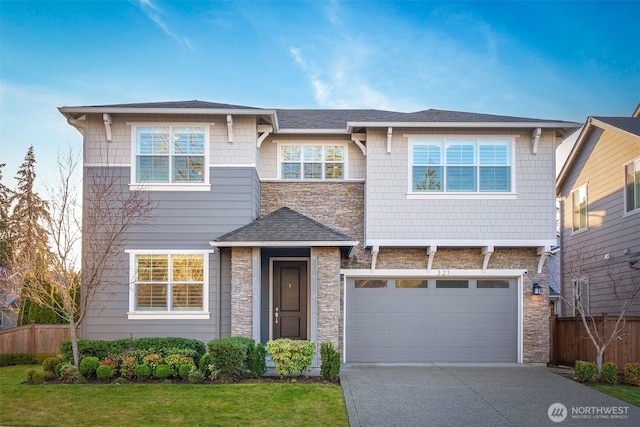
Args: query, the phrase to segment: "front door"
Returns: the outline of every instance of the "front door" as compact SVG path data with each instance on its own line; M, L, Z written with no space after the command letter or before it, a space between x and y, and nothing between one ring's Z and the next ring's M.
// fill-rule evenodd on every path
M284 338L307 340L307 261L273 261L273 300L272 311L273 339Z

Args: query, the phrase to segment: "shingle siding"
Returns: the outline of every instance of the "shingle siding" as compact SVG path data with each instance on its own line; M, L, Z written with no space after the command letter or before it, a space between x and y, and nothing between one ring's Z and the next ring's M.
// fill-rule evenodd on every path
M366 182L366 239L420 239L426 242L436 240L528 240L555 239L554 223L555 217L553 164L556 137L550 132L543 132L537 155L532 154L530 132L516 129L492 131L468 129L464 135L521 135L516 138L516 200L487 199L470 197L465 199L408 199L409 181L409 143L404 134L419 134L414 130L394 129L390 155L387 151L386 133L381 131L370 131L367 140L367 167L370 172ZM421 134L444 134L439 131L433 130Z

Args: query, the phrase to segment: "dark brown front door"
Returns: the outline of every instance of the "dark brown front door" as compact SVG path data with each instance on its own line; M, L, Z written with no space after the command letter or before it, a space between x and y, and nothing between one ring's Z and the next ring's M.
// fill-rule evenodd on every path
M307 340L307 261L273 261L273 308L272 313L273 339L282 338L300 339Z

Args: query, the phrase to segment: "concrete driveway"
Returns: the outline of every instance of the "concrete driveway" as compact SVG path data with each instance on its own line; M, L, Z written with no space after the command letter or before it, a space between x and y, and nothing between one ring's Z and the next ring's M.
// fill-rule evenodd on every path
M551 371L545 367L526 365L476 365L442 364L398 365L347 364L342 367L340 378L352 427L365 426L541 426L549 425L602 426L640 426L640 408L608 396Z

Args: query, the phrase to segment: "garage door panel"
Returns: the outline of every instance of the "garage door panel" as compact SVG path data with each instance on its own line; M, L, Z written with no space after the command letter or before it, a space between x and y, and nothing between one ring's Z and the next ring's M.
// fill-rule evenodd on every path
M369 289L354 289L352 282L347 287L346 328L347 362L515 362L517 358L517 280L511 279L508 288L476 288L476 280L469 280L469 287L453 289L436 288L431 280L427 288L394 288L392 278L387 288Z

